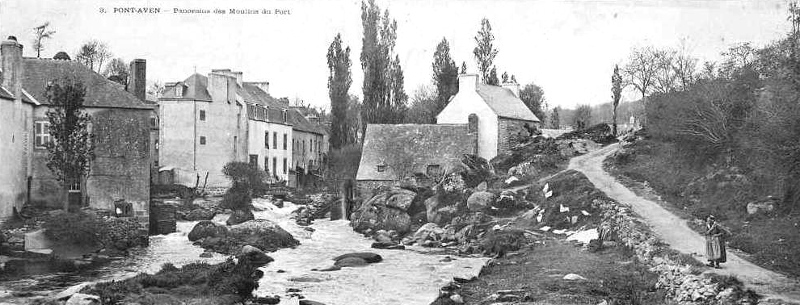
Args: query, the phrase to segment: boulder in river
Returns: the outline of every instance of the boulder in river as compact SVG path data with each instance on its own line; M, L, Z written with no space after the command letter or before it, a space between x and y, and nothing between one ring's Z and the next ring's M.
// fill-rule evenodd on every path
M404 211L389 207L372 205L365 203L354 215L351 224L357 232L384 230L394 230L400 234L404 234L410 231L411 223L411 217Z
M340 267L353 267L364 266L370 263L367 262L367 261L362 258L358 257L346 257L335 261L337 262L333 265Z
M354 253L349 253L338 256L334 258L334 261L338 261L345 258L354 257L360 258L365 260L366 262L371 263L376 263L382 261L382 257L378 254L369 252L352 252Z
M79 293L75 293L68 299L65 305L92 305L97 304L97 305L101 304L100 297L95 295L83 294Z
M244 245L242 248L240 255L242 257L246 257L256 266L260 267L266 265L275 260L267 255L260 249L249 245Z
M250 245L265 251L273 251L282 248L298 246L299 242L288 232L273 222L265 219L252 220L236 225L230 227L228 237L236 240L240 242L236 250L240 249L244 245Z
M233 212L226 222L227 225L232 226L230 225L235 225L243 223L247 221L255 219L252 211L248 209L249 210L238 210L238 209L233 211Z
M196 241L204 238L211 237L221 238L227 235L228 229L224 226L219 225L211 221L205 220L206 221L201 221L195 225L188 235L188 239L191 241Z
M198 208L190 211L184 215L183 214L183 219L189 221L211 220L216 214L215 210L202 208Z

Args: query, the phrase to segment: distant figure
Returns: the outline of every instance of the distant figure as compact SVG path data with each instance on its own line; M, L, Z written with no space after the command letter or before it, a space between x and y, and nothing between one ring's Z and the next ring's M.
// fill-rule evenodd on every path
M706 220L706 225L707 229L706 234L706 254L709 261L708 266L720 269L720 263L726 262L726 253L725 242L727 231L720 226L716 221L714 216L710 215Z

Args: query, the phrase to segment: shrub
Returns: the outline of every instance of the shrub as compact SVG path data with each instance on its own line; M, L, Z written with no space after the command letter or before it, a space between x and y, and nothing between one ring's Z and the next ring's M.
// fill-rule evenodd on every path
M267 177L267 173L259 169L248 163L242 162L229 162L224 166L222 171L232 182L232 188L240 187L242 191L246 190L248 195L260 195L267 191L268 187L266 183Z
M100 221L96 215L90 214L83 212L77 212L73 213L59 213L54 216L48 217L44 221L43 226L46 236L58 242L88 246L95 246L100 244L101 239L100 235L101 225Z

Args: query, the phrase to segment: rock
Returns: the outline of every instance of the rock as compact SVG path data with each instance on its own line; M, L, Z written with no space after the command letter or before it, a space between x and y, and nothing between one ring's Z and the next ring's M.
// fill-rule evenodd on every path
M382 261L382 257L379 255L375 253L367 252L356 252L352 253L349 253L338 256L333 259L333 260L338 261L342 259L351 257L355 257L363 259L367 262L370 263L376 263Z
M213 253L208 251L206 251L202 253L199 256L199 257L204 258L209 258L213 257Z
M382 230L394 230L400 234L404 234L410 232L411 222L411 217L404 211L389 207L371 205L366 203L354 214L351 224L356 231L360 232Z
M278 198L273 201L272 200L273 205L274 205L279 208L283 208L284 207L284 203L283 199Z
M85 287L89 285L89 283L80 283L82 284L75 285L68 288L60 292L53 297L54 300L62 300L70 298L72 296L80 291Z
M427 223L421 227L414 233L413 238L417 243L422 243L428 240L441 240L441 235L445 233L445 230L441 228L435 223Z
M383 230L379 230L379 232L378 230L373 238L378 242L381 243L390 243L394 242L392 237L387 231Z
M24 249L27 251L37 250L44 249L50 249L54 244L45 234L45 230L41 229L35 231L29 232L24 234Z
M393 242L383 243L385 242L374 242L376 243L372 243L371 248L378 249L399 250L404 250L405 246L397 244Z
M440 203L439 200L439 196L435 195L434 196L427 198L424 202L424 204L426 208L426 217L428 222L436 222L437 215L437 211L439 207Z
M188 235L188 239L191 241L196 241L208 237L215 237L220 238L226 236L229 230L226 227L218 225L211 221L205 220L207 221L201 221L195 225Z
M339 266L334 265L334 266L327 267L322 269L317 270L320 271L325 272L332 271L336 271L341 269L341 267Z
M386 199L385 206L399 209L406 212L411 205L416 194L415 192L409 190L403 189L391 189L389 195Z
M588 280L584 277L573 273L571 273L566 275L562 278L565 280L575 281L580 280Z
M488 185L486 181L485 181L483 182L482 182L475 187L475 191L478 192L484 192L488 190Z
M451 295L450 298L453 302L460 304L463 304L464 302L463 297L462 297L458 294L453 294L455 295Z
M300 243L288 232L273 222L265 219L255 219L237 225L231 226L227 237L235 239L238 244L237 250L244 245L250 245L264 251L273 251L281 248L294 247Z
M255 247L248 245L242 247L240 257L247 257L255 266L260 267L266 265L275 260L267 255L261 250Z
M771 198L766 200L748 203L746 207L747 213L750 215L754 215L756 214L772 212L775 208L775 200Z
M65 305L86 305L101 304L100 297L95 295L83 294L79 293L75 293L68 299Z
M299 300L299 305L325 305L325 304L320 302L308 300Z
M216 214L215 210L201 208L192 210L184 215L184 220L190 221L209 220L213 219L213 218Z
M279 304L280 302L280 297L276 296L271 296L273 297L257 297L253 299L252 298L252 303L257 304L265 304L272 305Z
M467 201L467 208L471 211L481 211L489 207L493 204L496 196L492 193L483 191L485 192L476 192L471 195L470 196Z
M369 264L365 259L358 257L347 257L336 260L336 261L334 265L340 267L353 267L364 266L368 264Z
M251 220L255 219L252 211L248 210L234 210L233 212L226 222L226 224L230 226L240 224L245 222Z

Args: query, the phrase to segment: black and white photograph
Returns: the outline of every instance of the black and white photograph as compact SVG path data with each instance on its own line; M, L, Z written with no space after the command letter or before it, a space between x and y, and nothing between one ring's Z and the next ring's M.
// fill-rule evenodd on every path
M800 1L789 0L0 0L0 304L65 305L269 305L800 305Z

